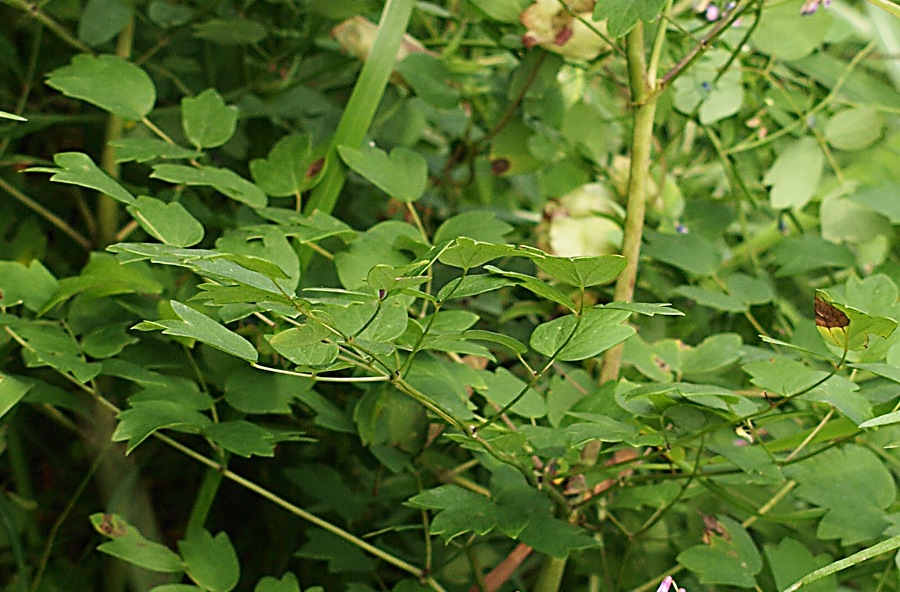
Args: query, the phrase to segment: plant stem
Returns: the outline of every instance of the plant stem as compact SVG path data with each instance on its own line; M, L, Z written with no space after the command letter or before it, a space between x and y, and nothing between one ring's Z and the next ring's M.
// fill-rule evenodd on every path
M382 13L376 38L368 58L364 64L333 138L327 157L329 164L322 180L313 191L303 211L307 215L316 210L331 214L346 179L346 168L340 161L335 150L341 145L359 147L368 131L395 65L396 56L407 27L414 4L414 0L388 0Z
M102 248L114 243L118 231L121 208L117 202L105 194L98 193L97 200L97 246ZM114 179L119 179L119 166L115 159L115 150L110 143L121 138L124 127L124 121L120 116L110 113L107 121L105 142L101 156L101 168ZM134 23L133 18L117 38L116 54L120 57L127 59L131 56L134 38Z
M635 286L644 224L647 196L647 183L650 172L650 155L653 138L653 125L657 102L657 95L654 90L657 82L644 76L648 69L645 61L644 24L639 22L626 37L627 60L632 100L635 107L632 135L628 193L622 252L626 259L626 267L617 279L614 295L615 301L632 302ZM600 378L601 382L618 379L624 345L620 344L605 352Z
M534 592L558 592L567 562L567 558L549 557L543 564L537 580L533 589Z

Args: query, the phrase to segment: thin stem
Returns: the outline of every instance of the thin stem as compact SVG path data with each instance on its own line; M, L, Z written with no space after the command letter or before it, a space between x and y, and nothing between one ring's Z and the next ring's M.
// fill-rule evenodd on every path
M93 50L73 36L62 26L49 16L43 12L37 3L29 2L25 0L0 0L0 2L26 13L49 30L55 34L63 41L74 48L86 54L94 55Z
M90 251L92 247L91 241L85 237L52 212L10 184L0 176L0 189L3 189L18 201L42 217L55 227L75 241L80 247L86 251Z

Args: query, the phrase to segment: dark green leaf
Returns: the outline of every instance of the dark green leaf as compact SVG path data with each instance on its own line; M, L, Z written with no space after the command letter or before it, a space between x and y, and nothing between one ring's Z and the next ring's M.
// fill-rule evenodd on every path
M237 586L240 573L240 569L236 553L227 534L223 532L218 533L214 538L207 530L200 528L196 528L188 531L186 538L178 543L179 549L184 559L185 570L188 576L205 590L212 592L228 592Z
M96 166L89 156L78 152L65 152L54 155L54 162L61 168L35 167L26 170L26 172L39 172L52 173L51 181L77 185L97 190L120 202L127 204L132 204L136 201L132 195L114 180Z
M702 584L722 584L750 588L756 585L755 575L762 569L762 559L752 539L743 527L736 521L726 516L719 516L717 520L726 533L727 537L716 533L710 534L710 544L699 544L684 551L678 555L677 561L688 569L697 574Z
M159 139L131 137L111 141L110 145L115 148L116 162L145 162L157 159L186 159L196 157L196 152L175 144L168 143Z
M195 218L179 203L175 202L167 203L155 198L144 196L139 196L134 204L127 207L128 211L146 232L158 240L166 244L178 247L189 247L201 241L204 235L204 229L201 223Z
M194 35L199 38L223 45L241 45L254 44L261 41L268 35L264 26L257 21L235 18L233 19L213 19L194 26Z
M154 171L150 176L174 183L196 186L210 186L230 198L255 208L265 206L267 202L266 195L260 188L241 177L229 169L223 169L205 166L193 167L183 165L161 164L153 167Z
M25 383L11 376L0 373L0 419L20 402L33 385Z
M610 35L617 38L625 35L641 20L648 22L657 17L665 4L665 0L598 0L594 8L593 20L598 21L608 19L608 30Z
M280 139L269 153L267 158L251 160L249 167L254 180L261 189L271 196L275 197L294 196L309 190L321 179L325 169L324 151L320 149L313 149L310 137L306 135L289 135Z
M419 199L424 192L427 182L427 162L417 153L401 147L395 148L389 155L376 147L367 145L359 149L348 146L338 146L338 153L348 166L390 196L408 203Z
M22 303L26 309L37 312L48 302L57 290L59 284L57 280L36 258L26 266L16 261L0 261L0 305L7 309Z
M235 356L254 363L258 357L258 353L251 343L236 333L232 332L216 321L194 309L172 299L170 303L174 312L182 320L161 320L142 323L137 327L143 330L162 329L164 334L186 337L197 340L210 346Z
M211 424L202 431L209 439L223 449L238 455L248 458L253 455L270 457L274 456L275 438L271 432L255 424L241 420L230 421Z
M132 407L121 412L118 417L119 422L111 438L115 442L128 440L126 454L130 452L152 434L161 429L171 429L191 433L198 433L204 428L212 424L209 418L189 407L172 401L158 400L152 400L135 403Z
M90 516L90 520L94 528L102 535L113 540L98 545L98 550L137 566L156 572L171 573L181 573L183 569L181 558L167 547L146 539L134 527L130 525L119 515L97 513Z
M125 119L140 120L150 112L156 101L156 90L150 77L139 67L117 56L109 55L101 55L97 57L81 54L74 57L69 65L54 70L48 75L47 84L68 96L84 100Z
M579 323L578 316L571 314L540 325L533 331L529 341L532 348L539 353L549 356L556 355L557 359L568 361L585 359L596 355L623 341L635 333L634 328L620 323L628 318L628 312L611 309L595 309L584 311Z
M536 257L534 261L535 265L556 279L565 283L582 289L588 287L608 283L617 277L625 267L625 258L619 255L608 255L596 257Z
M467 270L475 268L495 259L512 255L517 251L513 245L494 244L481 242L465 237L459 237L442 252L438 259L442 263Z
M213 89L207 89L195 97L183 97L181 104L182 124L186 137L199 150L220 146L226 143L235 132L238 115L237 107L227 106L219 93Z
M573 311L576 309L574 302L567 296L552 286L532 276L515 272L510 272L488 265L485 270L513 280L519 285L537 295L557 303Z

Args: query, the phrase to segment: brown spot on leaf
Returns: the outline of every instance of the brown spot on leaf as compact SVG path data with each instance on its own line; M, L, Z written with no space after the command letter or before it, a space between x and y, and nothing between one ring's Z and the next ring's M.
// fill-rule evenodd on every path
M824 327L828 329L846 327L850 324L849 319L845 313L820 297L816 296L814 301L815 321L817 326Z
M306 173L306 178L311 179L318 175L322 170L324 166L324 158L319 158L312 162L308 167Z
M495 176L501 176L509 171L511 167L509 160L505 158L499 158L492 161L491 166L491 173Z

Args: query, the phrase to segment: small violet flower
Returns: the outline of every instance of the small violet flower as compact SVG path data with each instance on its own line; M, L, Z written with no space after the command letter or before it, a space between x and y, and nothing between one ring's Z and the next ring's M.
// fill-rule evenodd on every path
M817 10L820 4L827 8L831 4L831 0L807 0L801 8L801 15L806 16L814 14Z
M661 583L656 592L669 592L673 585L676 589L672 592L685 592L684 588L679 588L672 577L673 576L666 576Z

